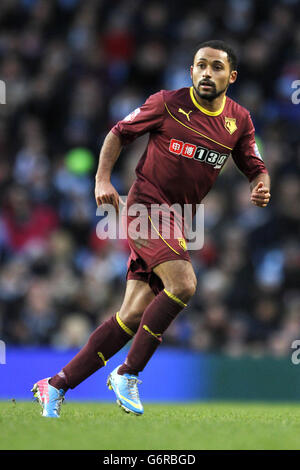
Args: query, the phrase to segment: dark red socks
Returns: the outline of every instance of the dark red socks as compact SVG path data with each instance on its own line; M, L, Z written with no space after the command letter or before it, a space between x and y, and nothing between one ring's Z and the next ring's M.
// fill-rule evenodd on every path
M153 354L162 341L162 335L166 330L177 315L186 305L179 299L164 289L152 301L145 310L139 327L134 339L127 357L125 363L119 368L118 372L121 376L126 373L136 375L143 370Z
M60 372L50 379L49 383L56 388L67 390L69 388L73 389L92 374L105 365L107 360L115 354L134 336L134 332L124 325L117 313L97 328L91 335L87 343L69 363Z
M145 310L140 325L136 334L125 325L118 316L118 314L112 317L97 328L90 337L87 343L78 353L60 372L50 379L50 384L55 387L66 391L70 388L73 389L92 374L105 365L107 360L115 354L135 335L135 337L125 362L119 369L118 373L121 374L127 373L136 375L143 370L157 348L161 343L163 334L178 314L186 305L179 299L164 288L153 300Z

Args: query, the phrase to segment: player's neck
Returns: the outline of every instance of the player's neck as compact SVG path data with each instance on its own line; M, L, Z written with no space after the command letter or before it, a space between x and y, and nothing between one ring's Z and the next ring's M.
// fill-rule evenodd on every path
M205 109L210 112L216 112L220 110L223 107L224 103L225 96L225 92L213 100L211 101L202 98L197 95L193 88L193 95L198 104Z

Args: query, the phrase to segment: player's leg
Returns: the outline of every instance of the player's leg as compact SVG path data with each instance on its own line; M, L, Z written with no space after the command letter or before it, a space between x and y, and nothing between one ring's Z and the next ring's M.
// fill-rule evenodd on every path
M162 263L157 266L153 268L154 273L161 279L164 285L166 291L174 296L182 302L186 304L194 294L196 289L197 281L195 273L191 263L185 260L173 260Z
M138 327L140 320L145 309L155 296L152 290L147 283L139 280L131 279L127 281L125 295L120 311L102 324L92 333L87 343L71 361L57 374L51 378L41 380L34 385L33 390L36 397L43 406L43 416L55 417L59 416L60 407L65 393L69 388L74 388L96 371L105 365L107 360L119 351L134 335Z
M119 317L124 324L129 328L135 332L138 328L141 318L145 309L149 304L155 297L155 295L147 282L137 280L129 279L126 285L126 289L124 299L121 307L119 311Z
M191 262L184 260L174 260L161 263L152 270L159 276L163 283L165 288L160 292L144 311L139 327L125 362L120 369L119 374L128 373L136 375L142 371L157 347L162 341L162 336L170 324L185 306L194 293L196 288L196 278Z
M144 312L138 329L124 364L115 369L108 378L108 385L113 388L117 396L118 403L127 411L139 415L143 413L143 408L139 398L137 386L138 381L137 376L144 368L157 348L161 343L163 334L171 323L185 306L188 301L194 293L196 288L196 277L192 266L190 262L185 260L172 260L160 264L153 269L156 275L160 277L165 287L152 301L147 307Z

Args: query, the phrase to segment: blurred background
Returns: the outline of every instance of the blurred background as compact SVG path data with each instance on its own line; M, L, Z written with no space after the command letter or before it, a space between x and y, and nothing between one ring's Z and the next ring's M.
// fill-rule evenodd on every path
M221 354L227 357L290 357L292 341L300 338L300 106L292 103L292 82L300 79L300 9L298 0L215 0L205 1L151 0L0 0L0 79L6 83L6 105L0 105L0 337L8 347L48 346L61 350L81 347L95 327L118 310L124 294L126 266L129 251L126 241L101 241L96 235L97 218L94 197L94 178L100 149L105 136L114 124L144 102L149 95L161 89L174 89L190 85L189 68L198 43L210 39L221 39L230 43L239 57L238 80L229 90L228 95L250 110L256 128L258 144L272 179L272 199L268 208L261 209L251 205L248 181L231 162L227 163L214 188L205 199L205 244L202 250L191 254L198 281L197 292L183 315L178 318L165 335L164 345L207 354ZM134 169L147 142L147 134L124 149L116 165L112 181L120 194L126 195L135 177Z

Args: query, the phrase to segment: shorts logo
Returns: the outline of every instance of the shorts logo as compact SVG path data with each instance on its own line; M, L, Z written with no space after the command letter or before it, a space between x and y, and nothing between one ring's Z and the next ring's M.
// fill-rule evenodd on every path
M225 117L225 121L224 125L226 130L231 134L233 134L237 129L236 120L235 118Z
M174 154L180 156L187 158L196 160L200 162L205 162L211 165L216 169L221 169L227 159L229 155L225 154L221 154L217 151L209 150L207 148L188 143L185 143L179 140L175 139L171 139L169 146L169 151Z
M185 251L187 250L186 242L184 238L178 238L178 242L180 247Z

